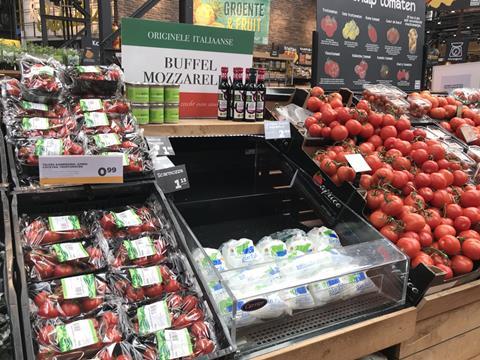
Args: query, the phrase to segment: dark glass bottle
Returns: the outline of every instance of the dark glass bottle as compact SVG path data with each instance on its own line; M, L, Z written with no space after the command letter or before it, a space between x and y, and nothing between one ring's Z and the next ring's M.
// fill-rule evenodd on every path
M257 88L256 81L256 70L252 67L249 71L249 75L248 80L245 85L245 121L254 122L256 118L256 86Z
M218 97L218 120L226 120L229 118L230 98L230 85L228 79L228 67L221 67L221 76L219 84Z
M243 121L244 117L244 95L243 72L243 68L234 68L234 80L232 84L232 106L233 110L232 113L234 121Z
M256 87L256 121L262 121L264 120L265 96L266 91L265 82L265 69L261 68L259 69L258 70L258 79Z

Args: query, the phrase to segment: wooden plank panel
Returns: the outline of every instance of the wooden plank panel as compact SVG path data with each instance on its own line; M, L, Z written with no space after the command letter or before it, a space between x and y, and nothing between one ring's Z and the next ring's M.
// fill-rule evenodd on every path
M417 323L414 336L401 344L400 347L399 358L401 359L445 341L476 328L480 326L480 302L475 302L442 314L437 315L421 321L417 321Z
M227 135L241 135L264 134L264 127L263 122L240 122L212 119L183 119L175 124L155 124L143 125L144 133L147 136L204 136Z
M418 311L417 320L418 321L440 314L476 301L480 301L480 279L472 282L434 294L426 296L417 307Z
M408 360L435 360L439 359L452 360L467 360L473 357L478 357L480 349L480 345L478 339L480 336L480 327L458 336L422 351L403 359Z
M320 359L325 360L353 360L399 343L412 336L414 332L416 317L416 310L413 306L399 311L369 320L321 335L290 346L255 358L257 360L264 360L268 359L281 360L316 360Z

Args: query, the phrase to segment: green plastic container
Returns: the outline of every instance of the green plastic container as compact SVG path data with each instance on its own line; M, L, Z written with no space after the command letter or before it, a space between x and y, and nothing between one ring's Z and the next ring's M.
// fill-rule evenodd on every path
M167 123L178 123L179 121L179 104L177 103L166 103L165 105L164 118L164 122Z
M138 124L142 125L149 124L150 119L149 106L148 104L142 104L132 103L131 106L131 110L136 119Z
M164 87L164 91L165 103L169 103L171 104L180 102L180 86L178 85L165 85Z
M149 109L149 122L153 124L163 124L165 119L164 112L165 105L162 103L159 104L150 104Z
M132 103L143 104L148 104L150 100L149 99L149 86L148 84L140 83L127 83L126 85L127 93L127 97Z
M151 84L149 88L149 100L151 104L157 104L164 103L165 100L164 95L164 87L163 85Z

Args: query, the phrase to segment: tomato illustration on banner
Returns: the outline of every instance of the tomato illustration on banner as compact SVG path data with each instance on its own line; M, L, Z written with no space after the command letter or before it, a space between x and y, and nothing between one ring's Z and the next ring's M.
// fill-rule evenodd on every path
M195 25L163 22L130 18L123 18L122 23L122 63L124 68L126 81L131 82L154 83L166 85L180 85L180 118L217 118L217 97L220 68L224 66L228 67L230 71L229 76L233 77L232 67L252 67L254 32Z

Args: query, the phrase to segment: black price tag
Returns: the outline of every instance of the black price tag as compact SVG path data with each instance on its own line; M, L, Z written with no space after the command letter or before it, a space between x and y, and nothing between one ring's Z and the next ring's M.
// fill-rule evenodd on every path
M175 155L175 153L168 137L150 137L149 136L148 141L150 145L156 152L158 156L162 156Z
M155 171L155 175L157 183L160 187L164 193L170 193L175 192L181 190L190 188L189 182L187 174L185 165L181 165L173 167Z
M290 125L290 121L264 121L264 125L265 139L269 140L270 139L282 139L291 138Z

